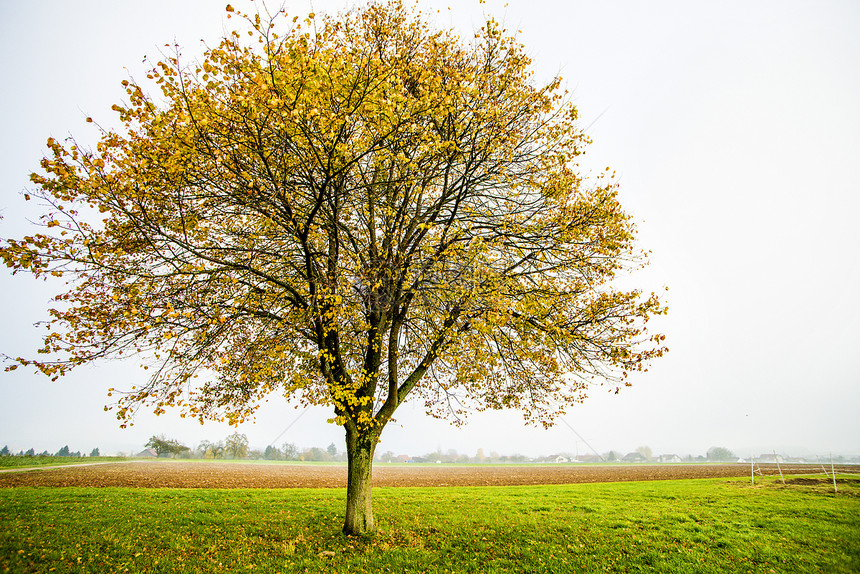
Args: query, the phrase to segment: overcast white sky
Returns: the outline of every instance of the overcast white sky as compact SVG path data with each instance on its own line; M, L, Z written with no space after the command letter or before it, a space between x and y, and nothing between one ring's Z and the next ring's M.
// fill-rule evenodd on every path
M562 73L594 141L586 161L595 170L611 165L621 179L623 203L639 222L640 246L653 251L652 266L631 281L648 290L669 286L670 315L659 322L671 351L618 396L596 389L589 401L570 408L565 420L598 451L629 451L646 444L656 453L703 454L710 446L724 446L741 455L778 451L789 453L860 453L860 270L860 33L860 4L855 1L601 2L529 0L457 2L450 12L441 1L421 4L440 8L436 23L469 31L490 14L521 33L541 79ZM86 115L110 125L112 104L122 100L121 79L144 76L143 56L158 59L160 46L178 39L188 59L203 53L200 39L214 45L227 27L222 2L199 0L137 2L48 0L0 1L0 65L4 78L0 99L0 237L17 237L29 231L22 193L43 154L45 139L73 134L81 141L97 141ZM138 452L151 435L163 432L190 445L224 438L233 428L141 413L135 426L124 431L103 407L108 386L130 386L146 375L131 365L116 362L85 368L55 384L24 369L0 374L0 447L55 451L67 443L73 451ZM547 431L524 427L517 413L477 414L461 429L424 417L420 408L407 403L384 433L380 449L416 455L442 448L473 454L479 448L506 454L588 453L591 449L562 423ZM44 318L54 287L1 271L3 301L0 353L33 354L41 334L32 324ZM342 429L325 423L326 410L309 410L275 443L293 442L302 447L336 445L343 451ZM264 448L301 414L275 395L253 423L240 426L253 447ZM341 0L314 0L315 11L336 11L349 3ZM309 0L286 1L289 13L303 15L311 9Z

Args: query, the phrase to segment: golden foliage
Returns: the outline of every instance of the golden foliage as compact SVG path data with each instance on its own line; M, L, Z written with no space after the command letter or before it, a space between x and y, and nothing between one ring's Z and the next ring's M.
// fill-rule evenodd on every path
M159 412L172 405L191 417L243 421L269 392L334 407L337 424L377 434L408 395L419 395L431 413L459 420L468 409L518 408L531 420L548 424L568 403L581 400L590 381L622 383L627 372L639 370L664 352L663 337L645 332L647 319L666 310L656 295L614 291L610 285L617 272L641 261L633 251L634 227L620 206L612 178L583 182L575 162L587 142L558 80L535 86L525 49L491 20L469 41L431 27L424 18L394 1L354 10L338 17L311 15L302 22L280 13L268 21L227 8L250 23L253 42L246 46L237 30L190 66L174 57L157 63L146 77L161 93L156 98L134 81L123 82L129 101L113 108L122 119L123 132L104 131L94 151L51 139L31 195L45 202L44 233L5 242L0 255L12 269L68 278L69 291L57 296L43 350L52 360L17 359L53 377L102 356L141 355L152 376L147 384L118 394L117 417L125 421L142 404Z

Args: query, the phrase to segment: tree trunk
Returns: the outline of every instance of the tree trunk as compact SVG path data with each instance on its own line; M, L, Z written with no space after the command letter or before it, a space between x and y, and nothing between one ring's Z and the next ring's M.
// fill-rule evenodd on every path
M346 440L348 463L348 477L346 515L343 533L350 535L362 535L374 532L374 524L372 511L371 488L372 463L376 442L376 436L372 433L351 430L348 425L346 431Z

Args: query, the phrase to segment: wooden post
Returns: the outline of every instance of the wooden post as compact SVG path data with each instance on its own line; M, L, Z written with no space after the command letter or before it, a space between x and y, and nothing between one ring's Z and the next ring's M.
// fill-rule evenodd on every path
M773 451L774 456L778 469L782 482L785 486L785 482L783 474L782 474L780 465L778 459L778 455Z

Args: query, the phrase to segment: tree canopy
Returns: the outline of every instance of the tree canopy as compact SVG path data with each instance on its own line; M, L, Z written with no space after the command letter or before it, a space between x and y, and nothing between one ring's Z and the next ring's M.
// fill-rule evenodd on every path
M347 433L347 452L372 449L383 427L408 396L422 401L429 413L459 422L471 410L516 408L531 422L549 424L569 404L583 399L591 382L619 385L665 351L662 334L648 334L645 322L666 310L657 296L612 288L617 274L644 262L634 247L635 227L619 203L617 186L608 172L587 181L575 163L589 140L576 125L577 113L557 79L537 86L524 48L492 19L469 40L431 26L425 17L391 0L335 16L309 16L304 21L245 15L252 43L237 29L197 62L184 62L177 53L154 66L144 83L125 81L129 101L116 107L123 129L105 130L95 149L54 139L27 195L45 203L44 232L4 243L0 255L13 270L66 278L68 290L57 296L42 350L49 358L18 358L53 377L102 357L139 355L152 374L146 382L115 393L117 416L125 423L139 407L177 407L183 416L240 422L252 414L264 397L273 392L308 405L328 405Z
M167 454L172 454L174 458L179 454L189 450L189 447L185 446L175 439L170 439L163 435L152 436L145 445L146 448L151 448L156 451L157 455L160 456Z
M707 460L711 461L730 462L735 461L737 458L732 451L724 447L710 447L707 452Z
M248 440L246 435L235 432L225 439L225 451L231 458L236 459L246 458L248 451Z

